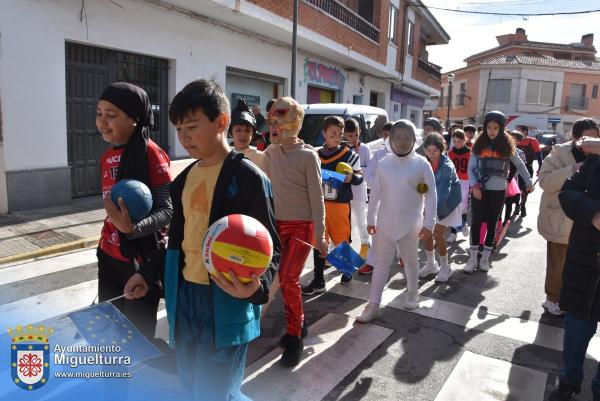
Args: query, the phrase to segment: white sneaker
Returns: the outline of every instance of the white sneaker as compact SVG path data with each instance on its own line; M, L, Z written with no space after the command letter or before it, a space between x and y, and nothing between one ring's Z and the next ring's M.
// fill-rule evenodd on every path
M407 293L407 298L404 304L404 309L409 310L413 310L418 308L419 306L419 297L417 291L413 294Z
M453 272L449 264L446 266L442 266L439 273L436 275L435 280L437 282L443 283L447 282L449 278L452 274Z
M564 311L561 310L558 304L558 303L553 302L546 299L542 305L545 310L549 313L556 316L560 316L564 314Z
M484 272L485 272L489 271L490 267L490 260L489 260L492 250L486 247L485 247L482 253L482 256L479 263L479 269Z
M490 268L490 262L488 258L486 258L482 257L479 262L479 269L484 272L488 272Z
M478 264L478 257L477 252L473 253L472 251L469 259L463 268L463 272L470 274L474 271Z
M424 266L419 272L419 277L422 278L426 277L433 274L437 274L440 270L440 268L437 263L436 261L430 262L428 260Z
M380 309L380 305L370 302L369 301L359 316L356 317L356 320L363 323L367 323L378 317Z
M470 233L470 227L465 223L462 228L462 235L465 237L469 237Z
M455 242L457 238L457 236L456 234L451 232L446 239L447 242Z

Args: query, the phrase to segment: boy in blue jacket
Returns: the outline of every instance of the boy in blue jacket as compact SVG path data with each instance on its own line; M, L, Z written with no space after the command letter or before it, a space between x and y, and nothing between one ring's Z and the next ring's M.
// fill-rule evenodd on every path
M170 187L173 204L173 217L170 227L167 252L159 253L135 275L130 279L124 290L130 299L140 297L155 283L163 286L169 327L169 344L175 348L179 375L184 389L192 399L209 400L249 400L241 391L248 343L260 335L260 305L266 303L269 297L269 286L275 274L280 248L276 229L270 180L258 168L241 154L231 150L227 142L227 131L230 121L230 105L224 90L213 81L198 80L189 84L174 97L169 109L170 120L176 127L180 143L196 161L186 168L173 182ZM232 272L232 282L228 281L219 273L210 276L200 255L203 238L209 226L218 219L231 214L243 214L256 218L268 229L274 244L274 260L263 275L246 284L241 283Z

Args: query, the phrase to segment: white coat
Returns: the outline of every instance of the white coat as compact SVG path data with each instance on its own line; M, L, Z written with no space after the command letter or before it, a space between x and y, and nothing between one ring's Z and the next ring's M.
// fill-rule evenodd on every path
M369 226L376 226L378 235L382 234L392 240L397 240L414 231L416 227L425 227L433 231L436 222L437 208L436 184L433 171L427 159L417 154L414 149L411 153L403 158L391 152L379 161L371 191L367 218ZM428 185L428 190L424 195L418 192L417 185L422 182Z

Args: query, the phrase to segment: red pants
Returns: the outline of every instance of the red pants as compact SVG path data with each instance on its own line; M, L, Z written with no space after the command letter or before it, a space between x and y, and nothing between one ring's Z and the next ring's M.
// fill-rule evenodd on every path
M283 297L287 327L287 333L296 336L300 336L304 318L300 282L300 276L307 258L311 250L309 246L293 238L296 238L307 243L312 244L313 240L313 223L308 221L281 221L277 220L277 229L281 243L282 254L278 271L281 291Z

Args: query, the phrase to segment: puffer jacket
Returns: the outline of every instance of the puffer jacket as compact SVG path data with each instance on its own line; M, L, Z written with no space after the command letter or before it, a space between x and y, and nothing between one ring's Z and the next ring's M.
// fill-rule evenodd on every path
M437 206L437 210L438 218L440 221L448 217L461 202L462 198L461 186L453 163L447 155L441 154L438 167L434 174L436 182Z
M581 320L587 320L600 321L600 232L592 223L594 216L600 212L600 157L596 155L587 157L581 168L570 178L566 181L559 194L559 201L566 215L574 222L569 241L563 275L563 284L559 302L561 309Z
M563 144L555 145L552 151L545 159L539 173L539 182L540 186L543 190L537 223L538 232L548 241L561 244L567 244L571 230L574 222L566 216L561 207L558 197L559 192L566 180L574 174L573 167L576 163L584 160L576 160L573 150L573 142L568 142Z

